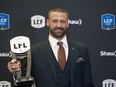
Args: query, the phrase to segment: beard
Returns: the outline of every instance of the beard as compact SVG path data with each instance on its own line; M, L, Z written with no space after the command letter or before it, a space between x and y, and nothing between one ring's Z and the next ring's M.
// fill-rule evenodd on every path
M62 38L66 33L67 29L66 29L59 27L55 27L57 28L50 29L50 33L53 37L58 38Z

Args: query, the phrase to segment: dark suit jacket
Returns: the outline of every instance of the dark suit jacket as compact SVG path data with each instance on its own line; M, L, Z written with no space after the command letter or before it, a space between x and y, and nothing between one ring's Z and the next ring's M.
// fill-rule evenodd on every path
M56 76L54 63L53 61L53 57L55 57L52 51L50 44L48 40L44 41L42 43L38 44L33 47L32 48L32 76L34 76L37 87L58 87L57 84L57 80ZM69 53L68 57L70 60L70 69L71 83L71 87L93 87L92 83L91 74L91 68L89 58L88 51L87 47L83 44L75 41L69 40L68 41L69 49Z

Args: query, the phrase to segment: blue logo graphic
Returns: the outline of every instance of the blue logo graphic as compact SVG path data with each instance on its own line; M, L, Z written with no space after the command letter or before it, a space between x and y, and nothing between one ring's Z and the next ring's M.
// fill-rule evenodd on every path
M107 13L107 14L102 15L101 18L101 28L106 30L110 30L115 29L115 15Z
M4 13L0 13L0 30L5 30L10 28L9 17L9 15Z

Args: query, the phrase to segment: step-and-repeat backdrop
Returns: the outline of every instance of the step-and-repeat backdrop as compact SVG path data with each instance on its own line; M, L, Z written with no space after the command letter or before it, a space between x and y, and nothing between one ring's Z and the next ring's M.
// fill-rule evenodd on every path
M43 40L48 38L48 27L46 26L46 22L48 10L55 6L60 6L68 10L69 14L69 25L70 27L68 31L68 36L72 39L85 43L88 46L89 50L90 58L92 69L92 76L95 87L116 87L116 35L115 21L116 9L116 0L60 0L9 0L1 0L0 3L0 87L14 87L13 81L12 78L12 74L8 71L7 66L8 61L10 61L12 55L10 47L10 41L13 37L20 36L26 36L30 38L31 44L32 45L33 45Z

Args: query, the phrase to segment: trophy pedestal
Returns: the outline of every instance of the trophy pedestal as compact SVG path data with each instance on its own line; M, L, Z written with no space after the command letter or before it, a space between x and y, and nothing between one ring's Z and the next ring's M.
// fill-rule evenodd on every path
M15 81L14 82L16 86L25 85L29 85L30 83L30 85L34 83L34 78L32 77L22 77L18 79L13 80Z

